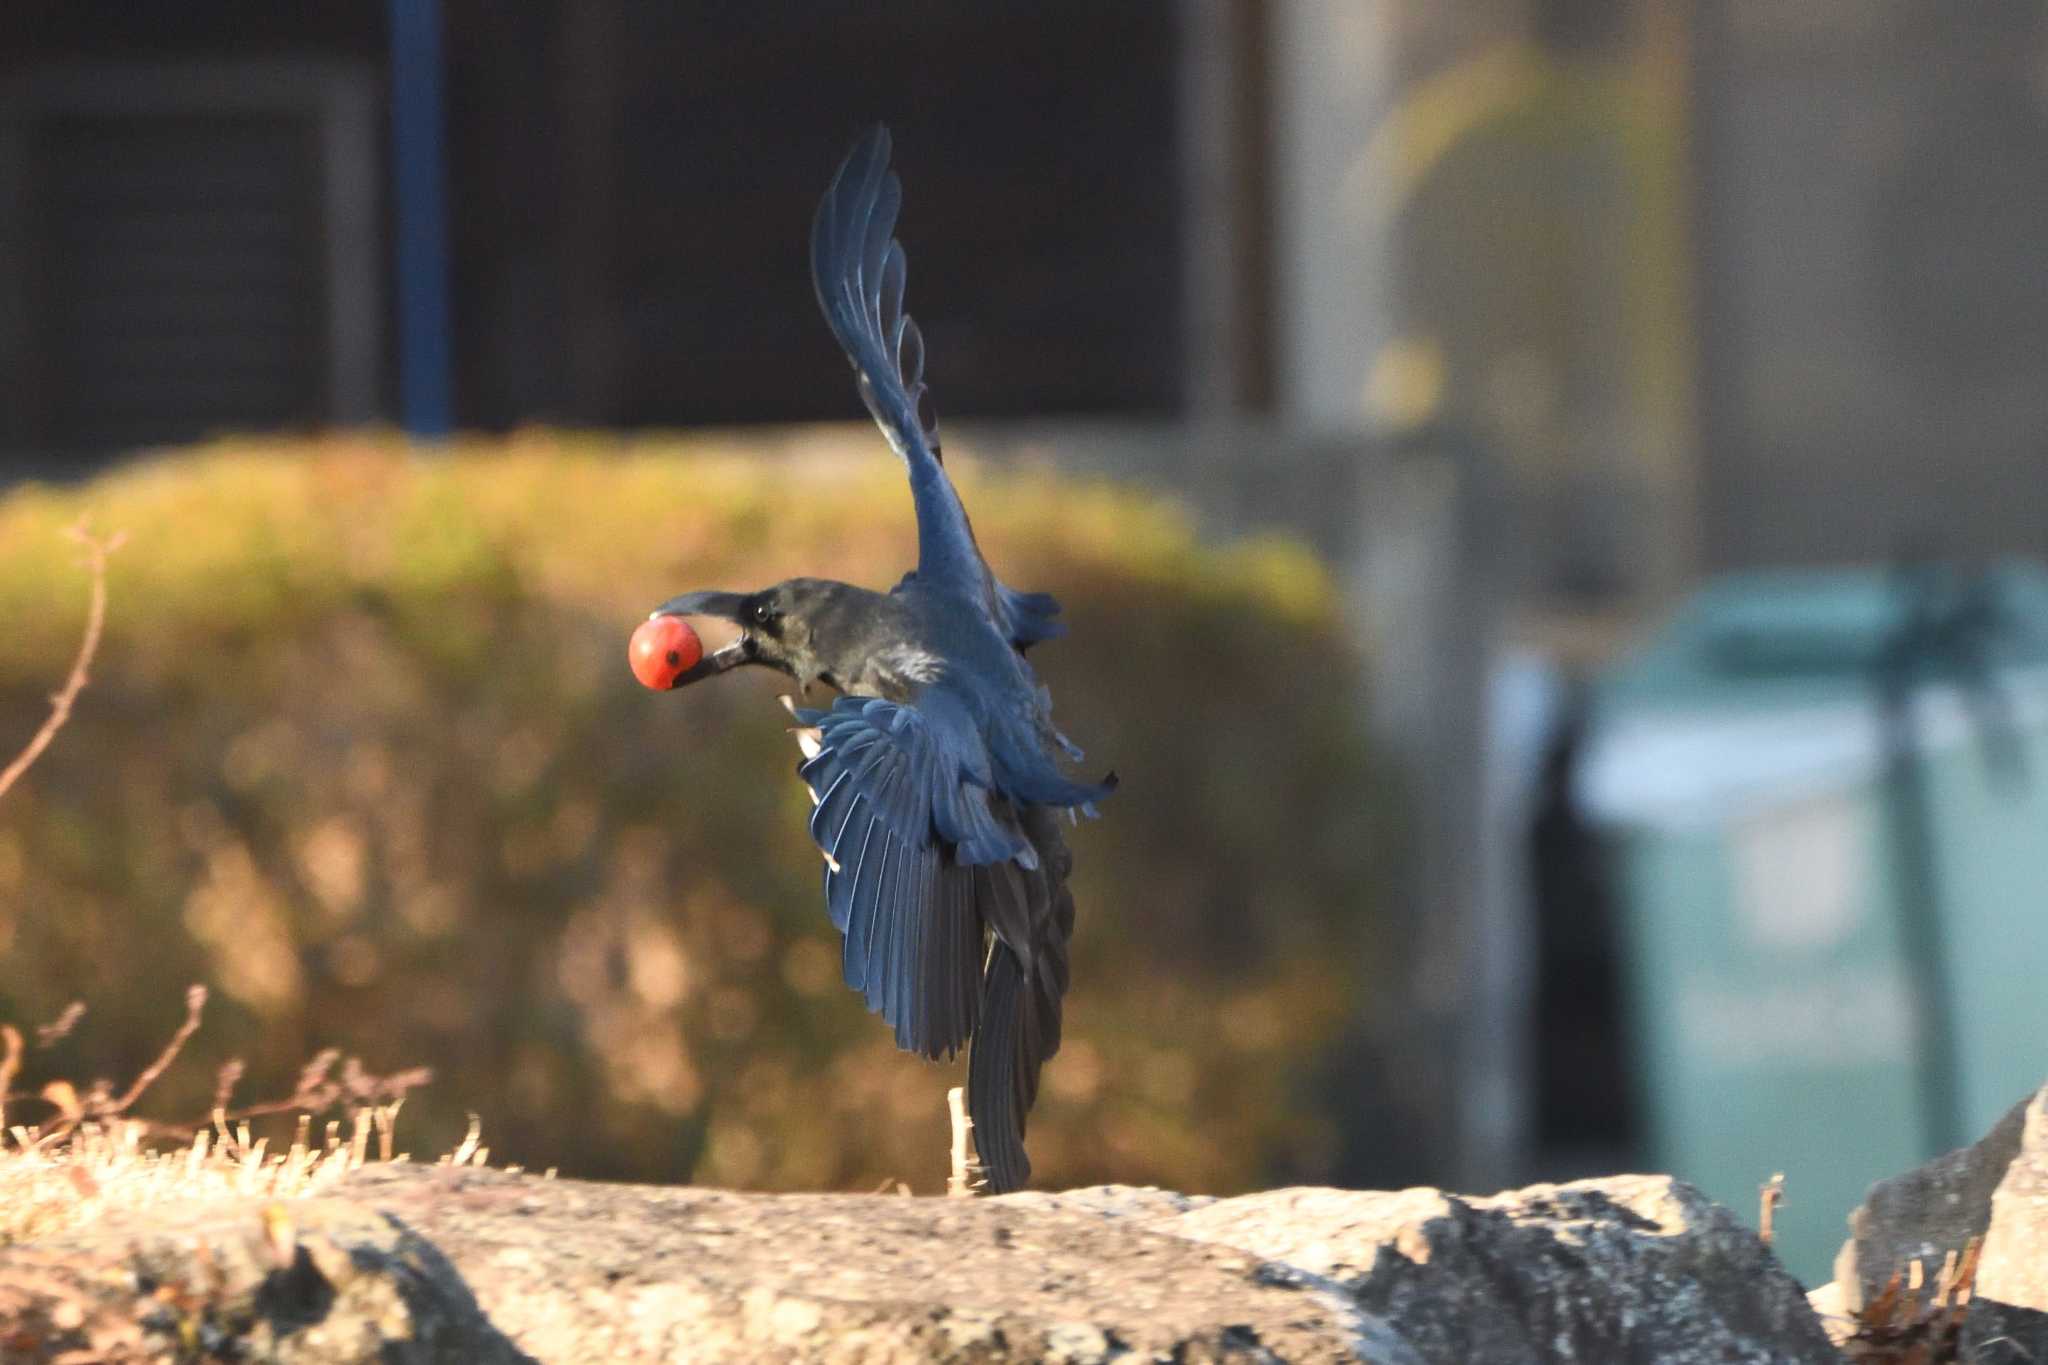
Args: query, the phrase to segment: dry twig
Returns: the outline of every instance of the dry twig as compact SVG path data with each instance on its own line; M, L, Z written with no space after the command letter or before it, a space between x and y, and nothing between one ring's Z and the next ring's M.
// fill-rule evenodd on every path
M1783 1172L1777 1172L1759 1188L1760 1204L1759 1238L1767 1246L1774 1245L1774 1222L1776 1209L1783 1203L1785 1177Z
M51 1022L36 1027L37 1047L44 1049L51 1047L69 1035L86 1012L86 1006L82 1000L74 1000Z
M62 689L52 697L50 715L18 755L0 773L0 795L4 795L42 754L69 718L73 704L88 682L90 666L98 649L104 623L106 604L105 572L108 558L125 541L125 533L118 532L104 539L93 535L82 521L69 529L68 534L85 548L86 566L91 575L91 596L83 638L70 673Z
M204 986L196 984L189 987L186 994L186 1017L158 1057L139 1074L122 1097L97 1117L121 1116L156 1081L175 1059L185 1044L198 1029L208 993Z
M0 1025L0 1132L5 1132L5 1110L11 1084L19 1070L22 1054L22 1037L15 1027Z

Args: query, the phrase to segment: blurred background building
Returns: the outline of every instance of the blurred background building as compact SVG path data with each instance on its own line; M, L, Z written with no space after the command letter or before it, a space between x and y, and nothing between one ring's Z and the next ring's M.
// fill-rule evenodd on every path
M992 462L1028 453L1178 491L1219 535L1275 526L1305 537L1341 568L1373 670L1367 722L1398 757L1413 810L1389 935L1407 957L1406 994L1375 1005L1374 1056L1358 1059L1349 1176L1484 1185L1641 1159L1644 1103L1611 881L1571 794L1589 684L1695 585L1728 569L1883 562L1905 553L1973 563L2048 552L2048 480L2037 477L2048 418L2048 13L2023 0L1212 0L784 7L617 0L418 0L311 6L196 0L169 7L15 0L0 23L0 477L81 473L120 454L219 432L395 423L421 435L546 425L634 429L843 420L848 386L804 282L804 231L816 194L856 129L878 118L896 130L916 310L947 432Z

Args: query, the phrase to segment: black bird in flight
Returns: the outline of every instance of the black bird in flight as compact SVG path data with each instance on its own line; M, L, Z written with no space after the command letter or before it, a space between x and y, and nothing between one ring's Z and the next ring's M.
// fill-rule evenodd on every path
M811 233L812 278L825 318L855 371L859 394L908 472L918 528L918 565L886 594L827 579L795 578L754 592L696 591L667 601L652 615L711 615L739 623L741 635L676 677L678 687L749 663L840 691L828 711L792 708L805 758L797 769L816 802L808 827L824 857L826 909L843 936L843 976L893 1028L899 1048L948 1059L972 1038L967 1103L989 1190L1018 1190L1030 1176L1022 1139L1043 1063L1058 1050L1075 907L1067 885L1072 861L1057 816L1089 813L1117 782L1077 783L1063 774L1057 755L1082 756L1052 723L1049 697L1024 657L1029 646L1063 633L1052 596L1010 590L990 571L942 462L937 434L922 418L924 347L917 327L902 308L906 255L892 236L902 196L886 129L877 126L854 145L818 206Z

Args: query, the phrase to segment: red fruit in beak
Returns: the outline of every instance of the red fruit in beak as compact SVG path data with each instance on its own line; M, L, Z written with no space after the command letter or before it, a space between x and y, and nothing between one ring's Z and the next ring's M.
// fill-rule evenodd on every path
M697 663L703 656L702 643L693 628L682 617L656 616L642 622L632 635L629 645L629 662L637 681L653 690L668 690L674 687L677 677Z

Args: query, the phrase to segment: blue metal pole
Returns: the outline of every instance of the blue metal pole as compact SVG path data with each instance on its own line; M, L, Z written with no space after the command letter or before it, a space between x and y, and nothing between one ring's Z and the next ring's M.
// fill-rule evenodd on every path
M400 407L403 426L415 437L434 441L450 434L453 424L444 144L442 32L439 0L390 0L391 126L394 193Z

